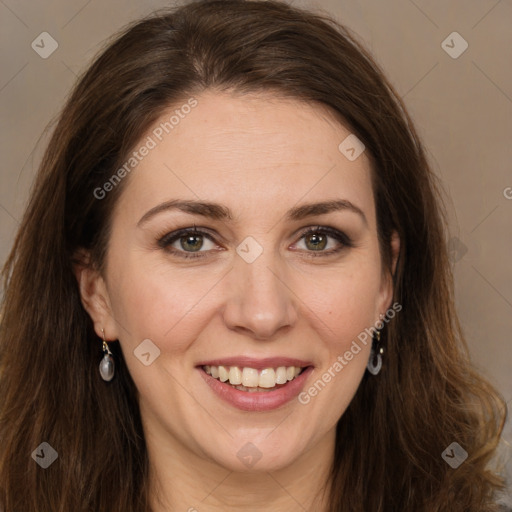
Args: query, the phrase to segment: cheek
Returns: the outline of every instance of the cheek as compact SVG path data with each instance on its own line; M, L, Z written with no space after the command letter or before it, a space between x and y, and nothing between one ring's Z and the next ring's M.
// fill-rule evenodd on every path
M112 283L111 304L116 320L121 327L120 331L124 344L136 345L146 338L153 340L159 347L167 352L182 350L188 339L186 331L190 326L189 316L194 316L194 309L208 290L207 282L186 271L171 271L158 265L152 266L145 265L141 262L130 264L126 262L113 276ZM179 336L173 336L174 332L179 332Z
M180 392L181 387L174 377L181 374L183 368L188 366L183 358L200 333L197 320L201 310L196 306L208 290L207 285L190 286L194 279L188 272L170 271L159 266L143 265L141 261L134 264L127 262L118 268L112 279L111 305L119 328L118 333L123 354L129 372L145 402L150 403L151 410L168 409L178 410L183 397ZM145 353L149 350L151 363L147 366L135 356ZM163 388L168 392L162 393Z
M145 339L149 338L168 354L185 351L218 309L224 307L232 292L226 281L237 277L230 276L224 281L225 267L212 265L186 268L139 256L135 253L123 255L121 259L113 254L111 267L109 289L113 314L120 328L119 334L124 344L132 350ZM310 268L307 273L290 267L283 277L292 292L283 291L275 293L289 293L288 300L296 302L299 325L301 317L314 327L318 337L324 339L330 347L329 351L343 351L359 333L376 321L375 312L379 284L378 279L379 267L371 256L370 251L362 251L360 255L356 254L339 266Z
M299 403L305 407L310 417L322 417L322 424L319 434L333 427L346 410L354 396L365 373L371 347L371 333L368 329L374 325L378 287L376 278L378 273L375 269L361 267L357 271L341 273L337 280L332 280L330 286L323 295L317 295L312 310L329 328L328 335L322 339L325 350L321 367L316 369L310 384L299 397Z
M378 318L377 308L379 292L379 269L371 266L362 266L350 272L340 273L339 278L332 280L323 298L318 297L319 303L317 307L318 311L323 311L323 317L326 322L337 335L337 339L333 344L340 349L357 337L360 333L374 324Z

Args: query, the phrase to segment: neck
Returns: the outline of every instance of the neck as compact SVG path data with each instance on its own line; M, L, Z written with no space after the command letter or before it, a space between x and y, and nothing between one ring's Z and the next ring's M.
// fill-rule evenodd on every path
M181 511L186 512L226 512L243 510L249 512L266 512L270 509L282 512L295 512L299 510L321 512L328 512L327 494L334 451L335 435L334 430L325 434L314 446L284 467L273 470L263 471L256 470L257 464L252 469L242 472L233 471L224 467L204 454L197 453L182 444L167 431L161 435L156 432L147 433L146 440L150 465L150 500L153 512Z

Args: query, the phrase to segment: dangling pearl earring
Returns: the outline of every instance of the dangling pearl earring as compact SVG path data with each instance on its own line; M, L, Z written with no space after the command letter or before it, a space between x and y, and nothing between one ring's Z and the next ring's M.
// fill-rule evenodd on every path
M102 328L103 340L103 348L104 356L99 365L99 370L101 377L104 381L111 381L114 375L115 365L113 357L111 352L105 339L104 331Z
M377 346L380 341L380 332L381 331L377 330L373 339L371 351L367 366L367 370L373 375L377 375L380 371L382 367L382 355L384 351L383 347L379 347Z

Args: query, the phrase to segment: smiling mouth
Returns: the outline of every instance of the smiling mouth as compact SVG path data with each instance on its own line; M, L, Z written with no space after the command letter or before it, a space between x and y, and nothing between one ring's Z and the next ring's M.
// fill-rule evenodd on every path
M275 368L265 368L261 370L249 367L205 365L201 367L208 375L241 391L252 392L267 392L277 390L296 378L308 367L282 366Z

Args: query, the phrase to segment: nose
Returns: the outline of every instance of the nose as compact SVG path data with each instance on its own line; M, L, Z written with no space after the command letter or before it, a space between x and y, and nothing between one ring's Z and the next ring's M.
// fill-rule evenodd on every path
M267 340L274 339L290 328L296 323L298 316L297 311L298 299L288 281L286 271L277 259L272 257L273 254L264 252L254 261L249 263L237 256L226 283L227 295L224 311L224 321L228 328L250 336L258 340Z

